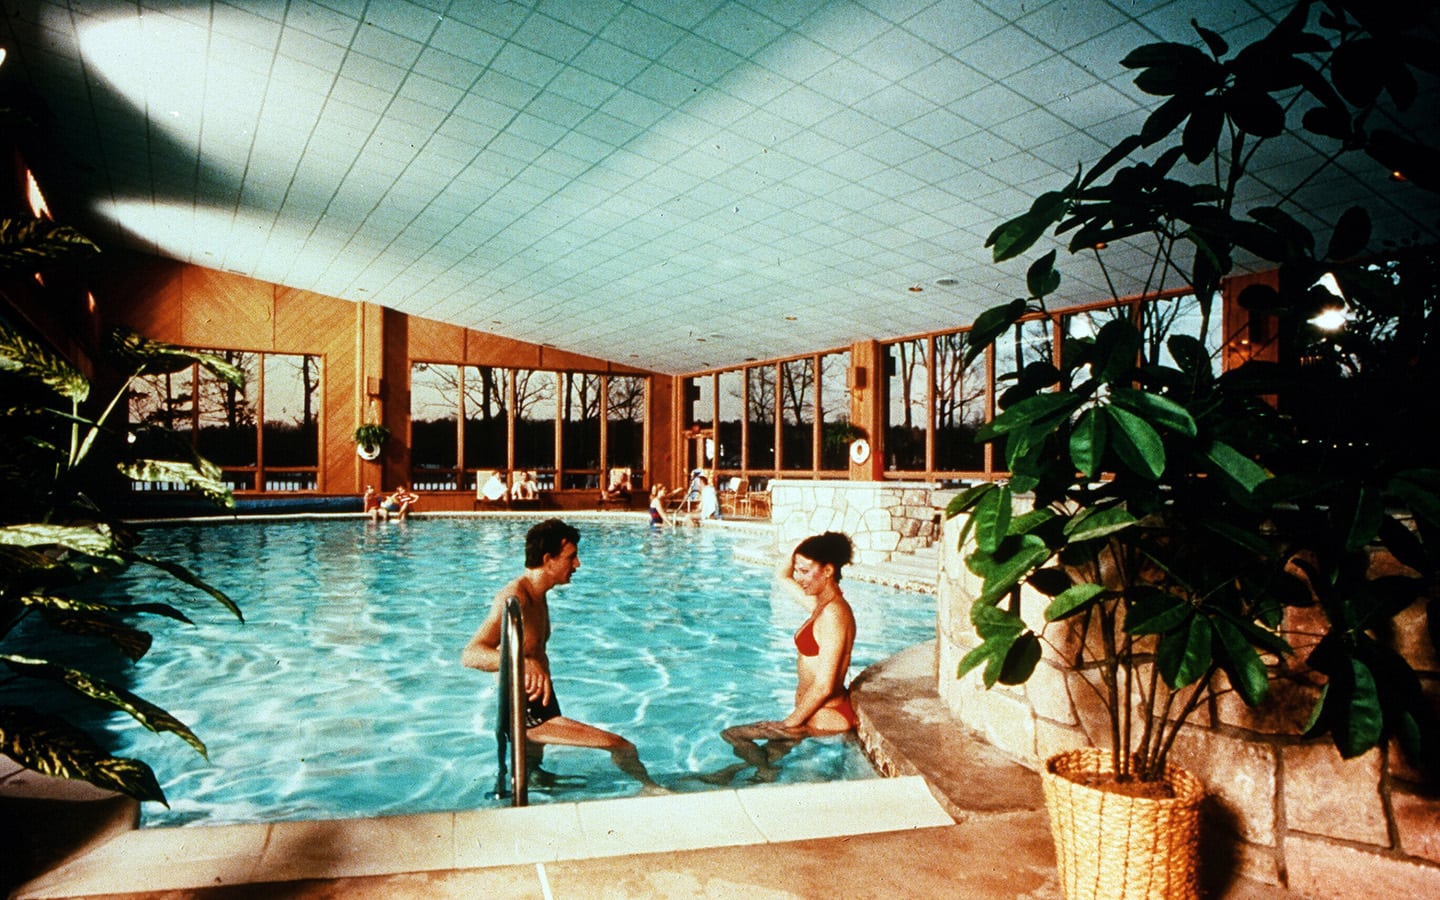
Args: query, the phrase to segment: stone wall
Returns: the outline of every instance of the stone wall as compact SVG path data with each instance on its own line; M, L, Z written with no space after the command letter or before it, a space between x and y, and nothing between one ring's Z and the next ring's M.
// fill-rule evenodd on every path
M792 480L776 479L769 482L772 503L771 516L778 548L791 547L806 536L827 531L839 531L848 534L854 543L857 564L870 564L888 561L896 553L902 554L929 547L938 535L940 511L933 504L934 488L926 483Z
M1209 869L1237 873L1317 898L1440 897L1440 800L1396 749L1376 749L1355 760L1343 761L1329 740L1306 740L1300 736L1313 698L1310 685L1255 712L1229 695L1196 713L1176 744L1171 759L1196 774L1207 786L1204 833L1211 839L1203 851ZM1025 685L985 689L978 669L957 680L955 674L961 657L978 643L969 619L970 599L979 592L979 580L969 573L956 546L963 518L943 522L941 570L937 586L938 692L957 720L1018 760L1038 769L1042 761L1057 752L1082 746L1109 746L1101 710L1092 692L1047 649L1041 663ZM1396 621L1401 630L1395 641L1433 689L1440 680L1437 664L1424 633L1425 614L1419 604ZM1034 595L1021 599L1029 625L1039 632L1043 599Z

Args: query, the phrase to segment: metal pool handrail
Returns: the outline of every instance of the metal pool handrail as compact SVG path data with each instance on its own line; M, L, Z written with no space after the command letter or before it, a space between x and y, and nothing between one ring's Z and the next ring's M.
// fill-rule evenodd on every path
M506 599L499 647L500 663L497 673L499 705L496 728L498 773L494 798L499 799L509 796L513 807L528 805L525 747L525 713L526 701L523 666L524 626L518 597L511 597ZM511 778L507 789L506 740L510 744Z

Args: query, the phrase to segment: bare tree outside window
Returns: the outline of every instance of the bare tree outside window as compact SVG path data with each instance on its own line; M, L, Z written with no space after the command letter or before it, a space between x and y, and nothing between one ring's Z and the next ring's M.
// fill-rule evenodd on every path
M886 349L894 371L887 383L887 423L885 437L886 471L924 471L926 464L926 448L929 370L926 359L926 339L915 339L891 344Z
M984 470L984 447L975 441L975 435L985 422L986 376L985 356L978 357L969 367L963 366L968 332L943 334L934 338L935 410L935 468L944 471L980 472Z
M782 444L781 467L786 470L810 470L815 468L814 451L815 393L815 365L812 357L782 362L780 399L782 420Z
M774 470L775 457L776 366L770 364L746 368L747 466L750 470Z
M509 430L508 398L511 375L508 369L482 366L464 368L464 465L467 470L487 469L504 470L508 465Z

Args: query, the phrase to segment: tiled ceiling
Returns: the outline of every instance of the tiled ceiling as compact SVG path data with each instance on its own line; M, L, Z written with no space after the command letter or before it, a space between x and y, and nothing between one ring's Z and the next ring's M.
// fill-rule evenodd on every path
M855 0L559 0L531 3L452 0L269 0L226 2L4 1L9 76L27 78L53 111L54 150L35 163L54 209L95 236L187 262L669 373L689 372L969 324L978 311L1023 292L1023 259L997 267L983 246L988 232L1138 127L1153 104L1118 62L1134 46L1161 39L1196 43L1192 17L1239 46L1264 33L1283 0ZM1404 206L1379 172L1357 171L1355 180L1330 179L1309 189L1321 221L1357 199L1380 205L1395 234L1435 228L1435 211ZM1064 302L1098 301L1111 293L1091 260L1065 262ZM1264 155L1262 177L1286 185L1314 154L1297 144ZM1128 247L1106 249L1121 294L1135 290L1149 263Z

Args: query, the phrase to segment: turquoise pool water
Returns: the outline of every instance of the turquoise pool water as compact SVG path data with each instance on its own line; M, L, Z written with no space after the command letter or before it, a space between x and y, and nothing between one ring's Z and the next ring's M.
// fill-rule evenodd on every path
M453 517L382 523L343 518L151 527L144 532L143 552L184 562L233 595L247 616L241 625L216 607L196 606L195 625L154 621L155 647L135 672L135 690L189 724L211 749L208 763L179 740L121 724L119 754L139 754L154 767L171 805L143 804L143 825L162 826L373 816L494 806L496 676L460 667L459 654L483 616L494 591L523 567L523 534L534 519ZM772 571L734 560L738 536L721 528L652 530L638 518L579 518L581 567L571 585L553 590L551 656L556 688L567 715L620 732L634 742L655 780L678 791L709 789L697 776L736 761L718 732L730 724L780 717L791 707L795 676L791 633L805 618L800 606L774 590ZM859 622L851 674L934 634L934 599L851 580L842 583ZM558 789L530 792L531 804L631 795L637 790L598 750L548 747L545 767L567 778ZM781 782L874 777L852 739L804 741L782 764ZM175 583L137 572L115 587L153 599L174 597Z

